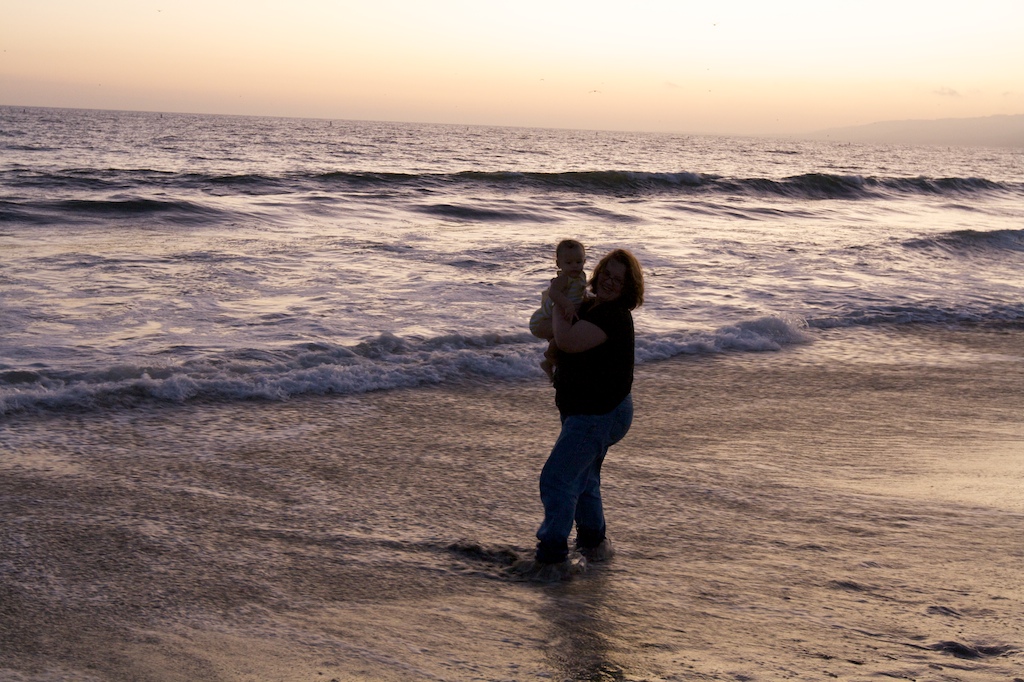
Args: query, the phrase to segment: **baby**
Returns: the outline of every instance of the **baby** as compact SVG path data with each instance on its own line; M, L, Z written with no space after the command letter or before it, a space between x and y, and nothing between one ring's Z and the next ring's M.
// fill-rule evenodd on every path
M551 280L551 288L557 287L575 307L569 314L574 315L586 296L587 280L583 270L586 258L584 246L578 241L566 238L556 246L556 265L558 269L558 276ZM530 319L529 327L532 334L538 337L549 341L549 346L541 365L547 375L552 378L557 348L554 343L552 319L554 304L545 289L542 299L541 307L534 312Z

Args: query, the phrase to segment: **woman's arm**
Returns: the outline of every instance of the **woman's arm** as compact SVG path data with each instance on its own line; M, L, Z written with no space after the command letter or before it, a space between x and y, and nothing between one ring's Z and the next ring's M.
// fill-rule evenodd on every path
M556 301L555 313L552 318L554 338L559 350L570 353L579 353L595 347L608 340L607 334L599 327L593 323L581 320L573 324L566 318L565 311Z

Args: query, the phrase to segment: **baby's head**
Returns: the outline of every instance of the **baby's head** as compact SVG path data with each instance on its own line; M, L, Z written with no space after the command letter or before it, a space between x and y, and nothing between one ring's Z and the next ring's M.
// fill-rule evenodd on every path
M572 278L580 276L583 272L586 258L584 246L579 241L571 239L567 239L560 242L556 248L556 264L560 272L568 274Z

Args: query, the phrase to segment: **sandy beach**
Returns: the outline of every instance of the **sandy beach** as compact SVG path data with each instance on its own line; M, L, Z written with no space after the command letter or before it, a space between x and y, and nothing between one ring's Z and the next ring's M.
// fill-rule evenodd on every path
M608 457L604 486L609 532L619 555L571 581L547 586L511 582L502 572L513 556L530 553L540 513L536 477L558 430L550 387L539 382L473 383L281 402L232 402L4 417L0 430L0 680L306 681L355 680L1024 680L1024 331L1015 329L924 330L907 328L822 331L815 342L777 352L687 356L637 367L634 429Z

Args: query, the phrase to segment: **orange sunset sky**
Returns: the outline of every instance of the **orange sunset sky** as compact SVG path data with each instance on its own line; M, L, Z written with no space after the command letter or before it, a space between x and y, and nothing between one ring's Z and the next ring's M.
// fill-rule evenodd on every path
M619 3L527 0L513 3L484 0L265 1L255 0L5 0L0 35L0 104L19 105L553 127L738 134L790 134L883 120L1024 114L1024 3L1020 0L977 0L961 5L900 0L845 2L636 1Z

